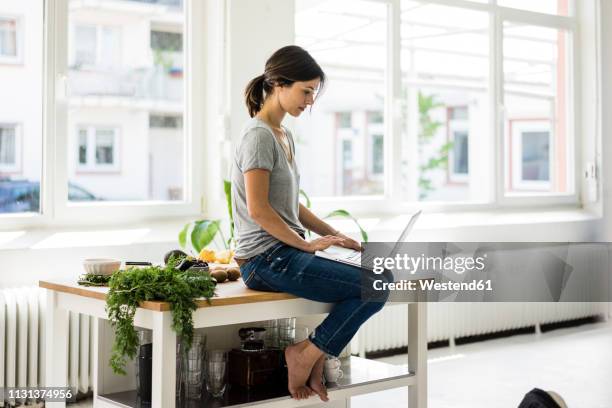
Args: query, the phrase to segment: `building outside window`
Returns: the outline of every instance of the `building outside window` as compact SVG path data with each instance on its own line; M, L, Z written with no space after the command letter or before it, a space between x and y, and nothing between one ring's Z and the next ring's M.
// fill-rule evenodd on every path
M79 171L119 171L119 129L113 127L87 126L78 128L78 167Z
M114 26L86 24L75 24L73 30L73 40L74 46L71 58L71 65L77 69L84 68L118 67L121 63L121 31L120 27Z
M371 171L373 176L382 175L384 171L384 136L381 134L373 134L371 137L372 142L371 153L372 168Z
M511 151L512 153L509 172L511 176L512 189L516 191L546 191L550 188L551 176L550 178L551 168L551 127L549 122L545 120L515 120L510 123L511 129Z
M468 107L449 107L447 111L447 116L448 146L449 150L448 155L448 182L453 183L467 183L469 180L469 132Z
M184 28L185 12L182 1L142 1L123 0L87 3L70 0L68 20L75 34L70 38L68 55L74 62L69 71L69 96L71 108L68 113L69 126L76 130L71 136L72 161L68 163L70 180L107 201L174 201L183 199L185 186L184 94L185 77L184 73L185 47ZM112 124L112 127L84 126L80 124Z
M155 50L172 51L182 52L183 44L182 33L178 32L171 32L156 30L151 31L150 43L151 49Z
M0 63L16 63L20 62L21 56L21 27L19 19L14 17L2 16L0 13Z
M18 133L19 129L17 125L11 124L0 124L0 173L15 173L20 171L20 158L21 154L19 133Z

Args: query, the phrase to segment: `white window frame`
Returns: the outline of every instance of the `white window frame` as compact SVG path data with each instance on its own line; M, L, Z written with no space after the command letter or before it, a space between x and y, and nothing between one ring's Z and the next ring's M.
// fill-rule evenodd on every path
M0 172L5 173L13 174L17 174L22 172L22 126L18 123L14 123L0 122L0 128L13 128L15 136L15 164L13 165L5 164L0 162Z
M575 8L580 6L578 1L573 3L569 16L551 15L499 6L492 0L487 3L478 3L467 0L424 0L422 2L485 12L489 15L489 98L491 102L491 114L490 132L495 137L488 154L495 158L491 162L490 174L494 174L489 185L489 199L485 202L417 202L415 193L412 201L402 201L404 193L400 178L402 172L401 137L401 81L400 0L368 0L387 4L388 10L387 63L386 76L385 120L385 142L385 196L310 197L316 211L325 212L339 207L346 208L354 214L371 214L374 208L377 214L398 214L423 209L434 211L460 211L498 208L523 207L538 208L562 205L576 207L580 205L579 182L580 157L576 148L580 143L577 125L580 121L574 89L579 80L575 48L578 43L578 25ZM569 88L567 92L568 116L568 165L572 167L568 181L571 193L547 193L516 196L505 192L504 145L503 62L503 23L509 21L568 30L568 63Z
M2 55L0 53L0 64L23 64L23 55L24 33L24 28L23 17L9 14L0 14L0 19L13 20L15 21L16 29L16 56Z
M3 228L56 227L74 225L104 225L132 223L154 219L173 217L182 219L202 217L206 210L204 195L208 181L203 178L205 164L201 159L205 154L206 140L201 136L207 134L206 120L207 116L206 101L209 96L206 92L205 80L209 74L205 58L207 51L207 27L200 22L207 20L207 4L196 0L185 0L185 29L184 44L186 75L184 81L184 130L185 134L184 157L183 200L173 201L68 202L68 176L69 156L75 153L68 150L68 115L69 103L67 95L69 21L68 16L68 0L48 0L43 3L45 19L44 70L44 132L41 198L41 213L24 213L0 215Z
M120 139L121 131L120 126L87 125L78 125L76 129L76 166L77 172L94 172L98 173L120 172L121 166L121 137ZM97 134L97 130L109 130L113 132L113 164L100 164L96 162ZM86 163L82 164L79 159L80 135L80 130L85 130L87 135L86 144L87 150Z
M525 190L544 191L548 191L551 187L551 182L553 173L553 140L552 131L549 120L512 120L512 153L512 183L511 190L519 190L516 192L524 192ZM529 132L544 132L548 133L549 153L549 181L524 180L522 170L522 135Z

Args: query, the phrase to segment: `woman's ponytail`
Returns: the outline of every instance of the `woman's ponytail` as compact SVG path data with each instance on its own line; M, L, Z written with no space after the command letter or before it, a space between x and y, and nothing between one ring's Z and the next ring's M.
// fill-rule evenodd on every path
M264 93L264 89L265 75L263 74L252 79L248 84L245 90L245 100L249 113L250 117L254 117L262 108L265 97Z
M317 78L320 80L320 88L322 88L325 82L325 74L321 68L308 52L298 46L290 45L277 50L267 61L265 65L264 74L256 77L249 82L245 90L245 100L249 113L250 117L254 117L262 108L265 100L273 91L275 86L290 86L297 81L306 81L313 80Z

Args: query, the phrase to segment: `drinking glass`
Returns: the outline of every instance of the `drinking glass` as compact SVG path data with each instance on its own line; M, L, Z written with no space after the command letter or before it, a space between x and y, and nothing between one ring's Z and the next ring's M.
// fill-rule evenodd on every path
M293 340L293 344L301 342L307 339L310 333L310 329L308 327L304 326L296 326L295 329L294 342Z
M276 319L272 319L265 322L263 326L266 330L265 338L264 339L264 343L266 348L279 348L279 331L278 322Z
M204 384L203 379L204 371L203 366L206 337L204 334L195 332L193 336L192 344L190 349L186 349L183 355L183 367L182 381L185 391L185 399L200 399ZM184 342L182 347L185 347Z
M205 367L206 369L206 388L209 394L211 394L214 398L221 397L225 392L227 384L227 352L223 350L211 350L206 353Z
M280 348L284 348L294 343L295 339L295 325L296 321L295 316L291 318L286 318L278 319L279 345Z

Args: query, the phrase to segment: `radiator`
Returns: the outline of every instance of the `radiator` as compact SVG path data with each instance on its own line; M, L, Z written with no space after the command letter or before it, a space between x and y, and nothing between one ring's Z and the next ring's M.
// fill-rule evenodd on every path
M21 387L40 387L45 386L45 340L44 326L45 320L45 291L36 287L0 289L0 388ZM70 311L69 337L69 346L68 384L72 389L82 393L86 393L92 389L91 385L93 362L93 335L93 318ZM0 407L14 406L18 403L25 404L25 400L12 400L0 398Z
M606 316L608 312L608 303L495 303L458 303L429 303L427 325L428 342L451 340L460 337L491 333L594 316ZM407 347L408 339L407 305L388 304L362 326L350 345L351 353L357 353L363 356L365 352L383 351L396 348Z

